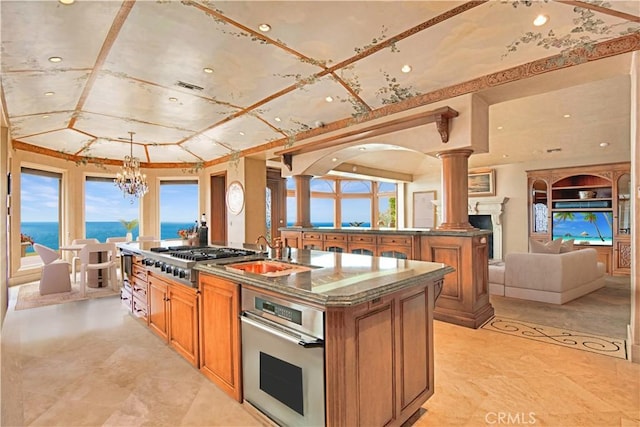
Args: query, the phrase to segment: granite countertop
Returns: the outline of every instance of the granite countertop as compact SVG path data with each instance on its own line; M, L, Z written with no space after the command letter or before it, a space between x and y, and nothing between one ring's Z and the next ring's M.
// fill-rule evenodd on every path
M455 271L452 267L441 263L407 260L354 254L291 249L291 263L313 267L308 271L276 277L266 277L258 274L243 272L226 268L224 264L234 264L232 260L223 264L206 262L198 263L194 268L202 273L207 273L247 285L270 290L301 300L327 307L342 307L356 305L411 286L442 278L445 274Z
M344 227L340 228L322 227L282 227L278 229L282 231L311 232L315 231L337 233L362 234L371 234L410 235L457 236L455 237L466 236L478 236L492 234L491 230L480 229L470 230L439 230L427 228L401 228L403 229L387 228L359 227Z

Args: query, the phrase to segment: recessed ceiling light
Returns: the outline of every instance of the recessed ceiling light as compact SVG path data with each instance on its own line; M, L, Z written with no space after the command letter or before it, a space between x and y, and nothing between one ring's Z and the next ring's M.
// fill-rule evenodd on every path
M503 126L498 126L497 128L498 130L502 130L503 128Z
M503 158L507 158L510 156L507 154L503 154L502 156Z
M53 63L57 63L62 62L62 58L57 56L53 56L47 59Z
M569 114L564 114L563 117L565 118L569 118L572 116Z
M177 102L178 100L178 99L174 97L170 97L169 100L171 102Z
M271 27L269 24L263 23L264 24L260 24L259 27L260 31L266 32L270 31Z
M599 144L599 146L604 148L605 147L609 146L609 143L607 142L603 142Z
M242 131L241 131L238 133L242 136L243 136L246 134Z
M541 26L547 23L549 19L550 18L546 15L540 14L535 18L533 22L534 26Z
M402 66L401 71L404 73L408 73L412 71L412 67L410 65L406 64Z
M361 151L365 151L366 149L366 147L360 147L359 150Z
M203 70L204 72L209 74L213 73L213 69L208 67L207 67L203 68Z
M281 121L280 117L276 117L273 119L277 122L281 122Z
M337 162L338 160L339 159L335 157L331 159L333 163L334 162Z
M333 98L330 96L328 96L325 98L326 102L333 102Z
M74 3L76 1L74 0L59 0L59 3L66 5L70 5Z
M47 92L43 95L48 96L52 96L56 93L49 91L51 92Z
M49 115L43 115L42 118L45 119L49 118Z

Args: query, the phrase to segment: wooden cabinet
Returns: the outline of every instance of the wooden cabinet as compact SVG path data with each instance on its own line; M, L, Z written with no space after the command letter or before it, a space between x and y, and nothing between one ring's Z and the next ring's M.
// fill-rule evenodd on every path
M198 297L196 290L177 283L173 283L156 276L149 276L148 285L148 316L150 329L164 340L194 366L198 366L198 307L197 303Z
M138 257L132 257L132 268L130 276L126 277L121 288L121 299L123 304L135 317L140 318L147 325L149 320L148 315L148 281L147 270L142 264L142 258Z
M361 254L373 256L377 253L376 240L376 235L370 234L347 234L348 242L348 252L356 254Z
M324 249L322 233L320 232L314 232L302 231L302 249L309 249L322 250Z
M630 254L627 259L627 241L630 234L630 216L628 200L630 196L630 163L616 163L581 167L528 171L529 217L529 238L544 242L561 237L566 240L573 239L577 249L592 247L598 252L599 261L605 263L606 273L616 275L630 275Z
M430 283L392 294L350 308L328 308L326 315L326 424L334 426L360 425L365 426L401 426L434 393L433 329L434 286Z
M168 313L168 340L170 345L190 363L197 368L199 357L198 320L198 291L180 284L173 284L169 286L167 315Z
M150 276L148 282L148 322L150 329L166 341L168 341L168 322L167 311L168 287L165 281L155 276Z
M342 233L323 233L323 246L325 251L336 252L347 252L347 235Z
M397 235L377 235L377 255L402 259L416 259L413 253L413 236Z
M200 302L200 371L229 395L240 402L242 401L240 319L239 321L240 305L240 285L208 274L200 273L199 278Z

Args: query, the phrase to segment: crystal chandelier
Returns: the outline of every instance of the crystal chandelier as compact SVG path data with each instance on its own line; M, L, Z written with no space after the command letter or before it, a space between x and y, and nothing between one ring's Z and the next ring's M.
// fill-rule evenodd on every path
M133 156L133 138L134 132L129 132L130 136L130 155L125 156L121 172L117 174L117 176L114 180L115 185L122 191L125 197L129 196L132 198L130 203L133 203L133 198L142 198L148 191L148 185L145 174L141 173L140 168L140 162L138 158Z

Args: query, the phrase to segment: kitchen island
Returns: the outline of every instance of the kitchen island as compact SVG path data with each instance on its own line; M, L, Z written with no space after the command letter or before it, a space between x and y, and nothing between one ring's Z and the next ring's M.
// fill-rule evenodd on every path
M202 373L239 401L245 401L242 375L250 371L243 368L243 334L247 335L242 322L241 300L247 295L257 293L272 300L322 313L322 338L310 344L311 349L319 346L321 380L301 379L301 408L306 408L319 399L305 393L307 388L323 384L324 407L322 413L325 426L356 425L400 425L410 418L434 392L433 343L433 312L435 301L442 288L443 276L454 271L452 267L439 263L310 250L292 249L288 259L274 261L266 253L251 257L197 262L193 267L196 277L198 355L196 365ZM292 272L258 274L239 269L238 265L263 261L292 266ZM137 255L142 258L152 254L138 248ZM160 275L150 267L146 274L152 277ZM192 316L176 316L173 320L192 319ZM270 408L258 407L260 411L269 413ZM259 354L271 352L266 346ZM306 372L302 369L301 378L305 378ZM174 327L178 331L186 328Z
M303 249L315 249L347 253L353 253L427 261L440 262L453 267L456 271L445 276L442 294L438 300L434 314L435 319L467 327L478 328L494 315L494 310L489 301L488 274L489 246L489 238L492 232L488 230L474 229L461 231L455 230L421 229L403 229L356 227L333 228L323 227L288 227L280 229L281 235L288 246Z

